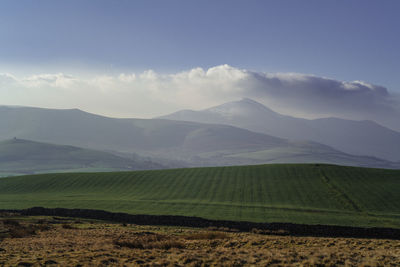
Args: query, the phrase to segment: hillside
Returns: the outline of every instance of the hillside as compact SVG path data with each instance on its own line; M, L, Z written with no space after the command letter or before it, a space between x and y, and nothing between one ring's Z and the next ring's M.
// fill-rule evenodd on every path
M141 159L137 157L134 159L130 159L117 156L110 153L99 151L80 148L78 147L37 142L21 139L12 139L0 142L0 176L23 174L28 174L48 172L75 171L101 171L124 170L132 170L147 169L162 168L162 165Z
M322 163L342 165L350 166L371 167L400 169L400 163L390 162L375 157L363 156L356 156L344 153L340 151L332 149L333 148L318 143L303 141L289 141L290 145L273 148L265 150L237 153L233 153L224 157L225 158L235 159L239 161L242 159L256 164L265 163Z
M282 115L253 100L245 98L239 101L230 102L214 107L199 111L187 110L178 111L172 114L160 117L166 119L231 125L257 132L294 140L308 140L324 144L349 154L371 156L393 161L400 162L400 133L384 127L372 121L356 121L337 118L325 118L310 120Z
M66 144L96 149L126 152L135 152L139 150L149 152L163 152L170 154L171 150L194 152L227 149L262 147L266 148L284 143L286 140L230 126L214 125L189 122L181 122L165 120L137 119L120 119L104 117L74 109L68 110L63 110L19 107L0 107L0 138L9 139L13 137L29 139L37 141Z
M57 144L63 144L98 150L121 152L129 155L133 153L143 156L154 158L158 162L167 163L168 166L208 166L241 165L269 163L303 163L314 162L386 168L399 168L399 164L371 157L355 156L341 152L328 146L312 142L295 142L284 139L231 126L223 125L160 119L119 119L100 116L74 109L66 110L47 109L23 107L0 107L0 140L9 139L14 137Z
M126 172L101 173L47 174L0 179L0 209L18 209L36 206L99 209L140 214L161 214L195 216L213 219L242 220L261 222L292 222L296 223L362 226L400 227L400 171L394 170L373 169L314 164L302 165L290 164L278 165L178 169Z

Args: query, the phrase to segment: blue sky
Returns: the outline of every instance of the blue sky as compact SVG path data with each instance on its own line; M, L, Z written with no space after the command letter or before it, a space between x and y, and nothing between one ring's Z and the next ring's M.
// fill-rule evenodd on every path
M130 1L122 0L64 0L3 0L0 4L0 105L18 105L54 108L77 108L107 116L151 118L184 109L201 109L246 97L254 99L283 114L306 118L335 117L360 120L373 120L400 132L400 1L329 0L241 0L157 0Z
M313 1L253 1L227 1L99 1L22 1L6 0L1 2L0 15L0 72L22 73L63 72L72 73L93 71L99 73L114 73L152 69L159 72L168 73L199 67L207 68L223 64L258 71L308 73L347 81L360 80L385 86L390 90L400 91L400 15L400 1L367 1L363 0Z

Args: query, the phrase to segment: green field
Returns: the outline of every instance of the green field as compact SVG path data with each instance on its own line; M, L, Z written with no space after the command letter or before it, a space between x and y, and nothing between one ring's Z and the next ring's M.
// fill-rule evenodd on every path
M196 216L213 219L242 220L261 222L288 222L312 224L326 224L360 226L400 227L400 170L373 169L314 164L277 164L270 165L179 169L126 172L102 173L74 173L33 175L0 179L0 209L26 208L34 206L99 209L137 214L163 214Z

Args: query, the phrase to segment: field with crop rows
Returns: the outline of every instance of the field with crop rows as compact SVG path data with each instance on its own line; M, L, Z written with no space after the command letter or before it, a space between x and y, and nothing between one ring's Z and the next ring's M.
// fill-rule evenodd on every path
M234 220L242 220L258 222L291 222L296 223L359 226L372 226L400 228L400 171L394 170L373 169L314 164L278 164L270 165L200 168L104 173L75 173L49 174L4 178L0 179L0 209L20 209L34 206L95 209L123 212L134 214L175 215L195 216L213 219Z

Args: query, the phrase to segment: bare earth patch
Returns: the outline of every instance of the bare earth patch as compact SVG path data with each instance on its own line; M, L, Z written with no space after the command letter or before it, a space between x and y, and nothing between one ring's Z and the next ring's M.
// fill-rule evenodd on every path
M3 234L3 238L0 242L0 266L134 266L138 265L151 266L264 266L400 266L400 241L394 240L339 238L323 238L264 235L255 233L243 233L216 231L189 228L144 226L68 221L46 221L38 223L26 222L21 223L22 227L29 227L35 232L19 237L14 237L7 234L7 227L15 227L12 222L0 223L0 229Z

